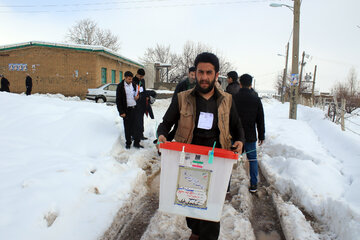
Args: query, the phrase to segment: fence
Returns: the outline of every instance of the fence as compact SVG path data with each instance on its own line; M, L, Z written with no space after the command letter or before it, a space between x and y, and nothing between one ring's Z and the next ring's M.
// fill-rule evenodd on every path
M334 97L332 102L327 103L321 102L319 102L316 106L321 108L321 109L325 110L326 105L328 107L326 117L333 122L340 125L343 131L347 130L356 134L360 136L360 108L358 108L350 113L346 113L345 107L346 105L346 101L345 99L341 99L341 103L340 107L339 105L336 98Z

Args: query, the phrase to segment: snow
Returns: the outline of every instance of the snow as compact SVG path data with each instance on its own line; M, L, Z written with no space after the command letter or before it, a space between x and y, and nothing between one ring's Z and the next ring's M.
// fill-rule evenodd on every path
M290 196L291 201L299 205L329 227L330 231L334 232L338 239L359 239L360 229L360 192L357 185L360 179L360 150L359 146L360 137L352 132L343 132L339 126L326 119L324 111L317 108L310 108L298 104L298 120L287 119L288 104L283 104L273 101L264 104L267 130L266 139L267 143L264 147L264 155L261 164L265 171L281 194Z
M115 106L109 106L60 95L44 95L38 94L30 96L0 92L0 193L0 239L99 239L112 223L119 209L131 198L135 188L145 184L143 166L149 156L156 154L152 141L155 137L155 130L170 103L169 99L158 99L153 105L155 121L145 117L145 135L150 139L143 142L145 148L139 151L134 149L125 150L123 125ZM263 99L266 127L266 141L259 151L262 157L259 162L264 174L284 200L278 200L278 211L287 216L282 221L291 223L295 226L286 230L300 239L335 239L348 240L359 239L360 229L360 135L350 131L341 131L340 126L326 119L324 110L298 105L298 117L297 121L288 119L289 105L280 103L272 99ZM246 230L253 237L250 222L230 205L225 203L223 211L220 239L240 239L240 233ZM169 216L156 212L153 222L162 222L161 226L150 225L145 235L162 236L161 232L172 228L173 221L169 220ZM302 213L303 211L312 216L321 224L321 230L314 231ZM182 231L173 237L188 237L189 231L184 225ZM186 224L183 217L171 216L180 225ZM243 205L250 200L242 194L238 201ZM350 118L352 122L359 123L360 116L355 115ZM247 191L247 186L241 186L242 192ZM354 124L351 129L358 132Z

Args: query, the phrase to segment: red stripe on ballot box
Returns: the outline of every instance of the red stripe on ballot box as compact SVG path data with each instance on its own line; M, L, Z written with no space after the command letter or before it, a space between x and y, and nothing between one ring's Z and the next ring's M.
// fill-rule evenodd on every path
M208 152L212 150L212 147L201 146L199 145L189 144L177 142L168 142L164 143L160 143L160 148L165 149L182 152L181 151L185 145L184 151L188 153L198 154L203 155L207 155L210 153ZM214 151L214 157L224 158L236 160L238 159L238 154L235 153L231 151L219 148L215 148Z

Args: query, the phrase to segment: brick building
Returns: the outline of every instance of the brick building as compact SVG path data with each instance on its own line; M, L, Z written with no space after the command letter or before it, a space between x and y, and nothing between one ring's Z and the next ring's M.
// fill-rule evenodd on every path
M68 44L51 43L34 41L23 43L10 45L0 46L0 74L3 74L10 81L10 91L17 93L25 92L25 79L27 72L33 78L33 86L32 93L60 93L67 96L85 96L88 88L95 88L105 83L116 82L122 81L124 71L131 71L135 74L139 68L145 67L139 63L124 57L106 48L99 46L95 46Z

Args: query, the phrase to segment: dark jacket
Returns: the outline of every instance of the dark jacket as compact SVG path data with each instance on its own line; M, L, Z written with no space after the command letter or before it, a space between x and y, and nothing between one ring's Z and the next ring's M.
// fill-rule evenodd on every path
M252 93L258 97L258 93L252 88L250 89Z
M139 95L139 99L135 102L137 102L137 106L140 112L142 112L144 114L146 111L146 92L145 81L143 78L140 82L140 79L135 76L132 81L134 83L132 84L139 85L141 87L143 87L143 93L142 91Z
M194 83L191 84L189 78L187 78L183 80L178 83L176 87L174 92L173 97L174 99L174 96L178 94L180 92L182 92L188 90L192 88L196 85L196 84L195 80Z
M32 88L32 78L29 76L27 76L25 80L26 88Z
M234 82L234 81L231 83L227 85L229 86L227 86L225 91L228 93L232 94L233 96L238 93L238 92L240 88L240 86L238 82Z
M3 91L10 92L10 89L9 88L10 84L8 80L4 77L2 77L1 80L1 88L0 90Z
M151 119L154 119L154 116L150 101L151 100L146 100L145 114L148 116L150 116ZM151 98L150 97L156 98L156 94L157 95L155 91L151 90L146 90L144 93L145 97Z
M236 111L236 108L234 103L229 95L230 100L229 104L224 105L223 102L227 97L225 93L215 88L215 94L217 94L217 107L223 107L222 112L226 112L230 115L227 119L229 125L218 129L221 131L223 129L228 129L230 132L233 141L244 141L244 134L242 129L241 122ZM178 95L175 95L166 113L163 118L163 122L159 126L157 132L158 136L163 135L167 137L169 132L171 128L176 122L180 121L180 114L188 114L183 112L185 110L180 111L180 107L178 99ZM199 115L197 111L196 106L194 102L196 98L200 97L194 89L180 93L192 99L187 101L190 105L191 103L190 109L193 109L195 113L192 114L194 123L196 121L194 118L194 114ZM226 118L220 117L218 119L220 125L225 123ZM191 135L189 138L183 141L191 141L192 137ZM201 143L196 144L202 145Z
M238 93L234 96L234 100L237 108L237 111L241 120L243 128L244 128L245 136L247 142L253 142L257 140L256 131L257 127L258 136L259 140L265 140L265 127L263 107L261 101L259 97L255 95L253 91L247 88L241 88Z
M116 103L119 114L120 115L124 113L127 114L127 104L125 86L125 79L118 84L116 92ZM135 83L132 83L134 89L136 92L136 87Z

